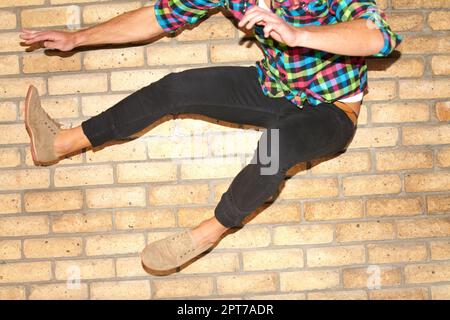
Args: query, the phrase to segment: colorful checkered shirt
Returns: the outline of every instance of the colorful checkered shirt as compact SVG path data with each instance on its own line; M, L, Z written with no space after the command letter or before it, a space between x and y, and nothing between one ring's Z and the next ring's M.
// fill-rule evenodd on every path
M254 34L264 54L264 58L256 63L259 81L264 94L271 97L284 97L301 108L306 101L314 106L324 102L331 102L357 94L365 91L367 87L367 68L365 57L345 56L302 47L290 47L269 37L265 38L262 26L256 25L254 29ZM290 0L271 0L272 11L288 23L296 27L312 25L328 25L360 18L368 19L374 22L381 32L384 38L384 47L374 57L388 56L402 40L400 36L392 31L387 22L384 13L379 11L374 0L359 1L353 0L308 0L300 1L300 6L293 7ZM173 33L186 24L194 24L207 14L208 10L224 6L237 20L241 20L247 8L257 5L257 0L156 0L155 11L157 20L165 32Z

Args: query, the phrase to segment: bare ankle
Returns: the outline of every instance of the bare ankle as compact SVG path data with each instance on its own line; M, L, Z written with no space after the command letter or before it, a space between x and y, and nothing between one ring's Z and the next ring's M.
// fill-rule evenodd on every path
M66 134L69 129L62 129L56 136L54 142L54 152L59 156L63 156L71 152L71 144L69 140L67 138L67 134Z

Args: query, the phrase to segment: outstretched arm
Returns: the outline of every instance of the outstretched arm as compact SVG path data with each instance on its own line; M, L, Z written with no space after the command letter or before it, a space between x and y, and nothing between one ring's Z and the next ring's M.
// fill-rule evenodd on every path
M56 49L63 51L69 51L78 46L108 44L116 44L127 43L151 39L164 33L164 31L158 23L155 15L154 6L138 9L122 14L105 22L86 29L73 32L65 31L39 31L23 29L20 38L24 40L25 44L31 45L35 43L42 42L45 48Z

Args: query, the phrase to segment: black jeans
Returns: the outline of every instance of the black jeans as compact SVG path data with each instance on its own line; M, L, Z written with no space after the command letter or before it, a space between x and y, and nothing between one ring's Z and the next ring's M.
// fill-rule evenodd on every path
M330 103L323 103L317 106L306 105L301 110L285 98L272 98L265 96L260 88L255 67L224 66L193 69L169 74L157 81L135 92L105 111L83 122L82 129L92 145L96 147L108 141L124 139L143 129L162 117L169 114L176 115L184 113L199 114L217 119L240 124L248 124L265 128L256 148L253 160L244 167L233 180L227 191L223 194L215 210L215 215L219 222L227 227L240 226L242 220L277 192L287 170L297 163L328 155L333 155L344 151L355 133L356 128L344 111ZM266 158L260 158L265 154L274 159L269 165ZM268 151L262 152L261 145ZM272 147L276 154L270 154Z

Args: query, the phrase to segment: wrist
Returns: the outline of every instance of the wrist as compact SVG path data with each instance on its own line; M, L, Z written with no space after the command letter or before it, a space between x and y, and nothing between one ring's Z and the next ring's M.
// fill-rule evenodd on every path
M86 35L86 30L79 30L73 33L72 34L72 40L75 48L76 47L81 46L85 43Z
M295 46L302 47L306 47L307 45L310 41L309 40L311 37L311 33L307 28L307 27L296 28L296 33Z

